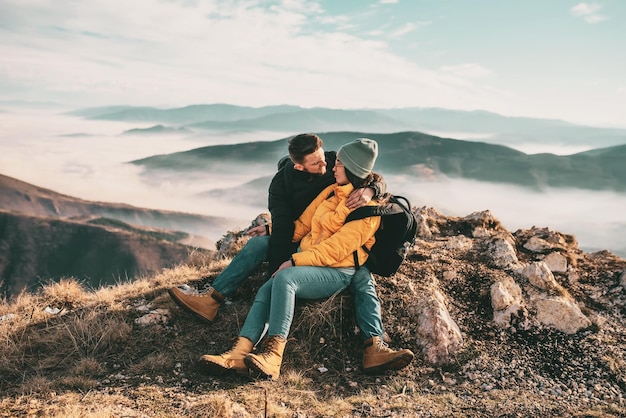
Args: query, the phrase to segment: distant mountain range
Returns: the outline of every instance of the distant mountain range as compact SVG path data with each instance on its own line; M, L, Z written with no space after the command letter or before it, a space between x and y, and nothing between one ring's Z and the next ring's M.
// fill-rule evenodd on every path
M518 117L508 117L485 111L466 111L432 108L358 109L303 108L289 105L260 107L256 108L223 104L200 104L180 108L162 109L146 107L117 106L79 109L69 114L97 120L152 122L213 131L236 131L240 130L285 132L291 135L302 132L354 131L360 132L391 133L406 131L415 131L456 138L455 133L481 139L488 142L507 145L518 143L585 145L593 144L595 148L626 144L626 129L581 126L558 120Z
M615 146L564 156L549 154L528 155L504 146L478 142L441 138L417 132L403 132L391 134L378 134L363 132L330 132L320 134L324 141L325 149L336 150L342 145L358 137L370 137L379 142L379 154L375 169L381 173L438 176L471 179L488 182L515 184L537 189L548 187L561 187L626 192L626 145ZM287 142L285 138L275 141L201 147L192 150L136 160L131 163L143 166L148 173L152 170L170 170L184 172L199 170L207 172L234 173L243 167L258 171L259 177L271 175L275 172L277 161L286 154Z
M148 128L138 128L126 130L121 134L126 135L155 135L164 134L190 134L194 132L184 127L179 128L160 125L156 125Z

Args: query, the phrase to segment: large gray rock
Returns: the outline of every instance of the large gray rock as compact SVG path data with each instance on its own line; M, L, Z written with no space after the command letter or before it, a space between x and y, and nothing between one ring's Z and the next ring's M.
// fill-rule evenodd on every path
M567 258L558 252L552 252L544 257L543 261L552 272L562 273L566 272L568 267L568 263Z
M514 270L519 268L519 261L515 249L514 241L508 237L496 237L491 243L489 250L489 255L492 261L495 266L504 270Z
M445 300L443 295L440 291L436 290L422 299L419 305L419 311L417 327L417 331L425 359L432 364L445 364L451 362L451 356L459 351L463 344L463 340L460 329L451 317L445 305Z
M512 317L516 316L519 317L519 313L523 308L523 304L522 291L519 285L512 278L508 276L496 282L491 286L490 293L492 306L494 310L493 315L493 320L500 328L507 328L511 326Z
M551 326L559 330L568 334L573 334L591 325L591 321L585 316L575 302L562 297L541 297L534 301L537 313L537 320L545 325Z
M544 262L533 262L522 269L521 274L535 287L541 290L548 291L555 291L560 289L561 287L556 281L551 271Z

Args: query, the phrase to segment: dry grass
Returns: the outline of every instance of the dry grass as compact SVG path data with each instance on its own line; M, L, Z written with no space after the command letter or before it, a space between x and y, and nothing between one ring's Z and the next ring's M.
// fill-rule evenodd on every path
M233 417L511 417L544 416L610 417L626 413L624 405L610 401L581 405L573 398L567 400L520 388L495 388L486 392L463 373L463 367L470 364L483 374L496 372L510 361L510 352L522 353L532 347L511 339L506 342L491 334L492 330L484 319L474 314L460 319L460 325L466 332L466 347L454 366L436 367L425 364L419 355L411 365L402 371L382 376L368 376L361 373L362 342L355 327L352 300L348 293L340 293L324 301L298 302L291 335L285 354L281 377L278 381L258 381L238 376L213 377L203 374L195 365L200 354L221 352L229 348L243 321L256 291L266 278L261 271L252 276L237 295L221 308L217 323L207 325L176 306L165 292L168 287L190 283L200 288L208 284L230 260L202 261L166 270L159 274L96 290L85 289L81 284L70 279L47 285L35 294L23 294L0 305L0 367L0 417L38 416L43 417ZM408 280L418 281L417 272L428 280L427 269L412 265L392 279L379 283L387 329L395 343L420 352L401 323L406 316L402 291ZM606 334L609 340L593 342L607 346L595 365L602 365L618 381L624 381L623 334ZM136 319L153 309L166 309L170 314L168 322L144 326L134 323ZM455 315L471 306L457 301ZM465 283L459 286L458 293L474 291Z

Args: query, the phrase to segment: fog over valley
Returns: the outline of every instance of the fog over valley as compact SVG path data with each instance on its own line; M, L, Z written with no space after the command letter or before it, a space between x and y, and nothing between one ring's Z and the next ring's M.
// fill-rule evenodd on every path
M200 131L159 134L122 135L126 130L151 128L157 123L84 119L52 110L9 109L5 106L0 118L0 174L71 196L89 200L130 204L140 207L227 217L238 220L234 228L243 227L260 212L267 211L267 188L276 163L238 164L223 160L224 170L148 170L143 166L129 162L157 155L164 155L214 145L285 139L301 132L253 131ZM389 191L407 196L415 206L431 206L446 215L464 216L476 211L490 210L511 232L519 228L545 227L576 236L582 249L588 251L606 249L626 257L626 221L623 214L626 209L626 194L606 190L600 191L547 187L537 191L514 185L490 183L475 180L452 178L440 174L429 178L394 174L379 170L387 179ZM592 149L594 144L563 145L547 142L506 146L529 154L549 152L560 155L567 155ZM491 142L488 132L481 133L476 140L471 132L455 132L460 140ZM288 144L284 141L284 156Z

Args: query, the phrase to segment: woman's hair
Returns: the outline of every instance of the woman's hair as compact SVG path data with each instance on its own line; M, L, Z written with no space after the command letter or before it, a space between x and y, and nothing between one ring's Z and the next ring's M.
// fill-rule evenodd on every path
M323 146L323 140L318 136L311 133L304 134L300 134L288 140L288 150L290 157L294 163L301 164L303 163L306 156L313 153Z
M355 189L363 188L375 182L382 182L382 176L376 172L372 172L365 178L360 178L351 173L349 170L344 168L346 176ZM385 200L388 196L387 195L377 196L376 201L381 202Z

